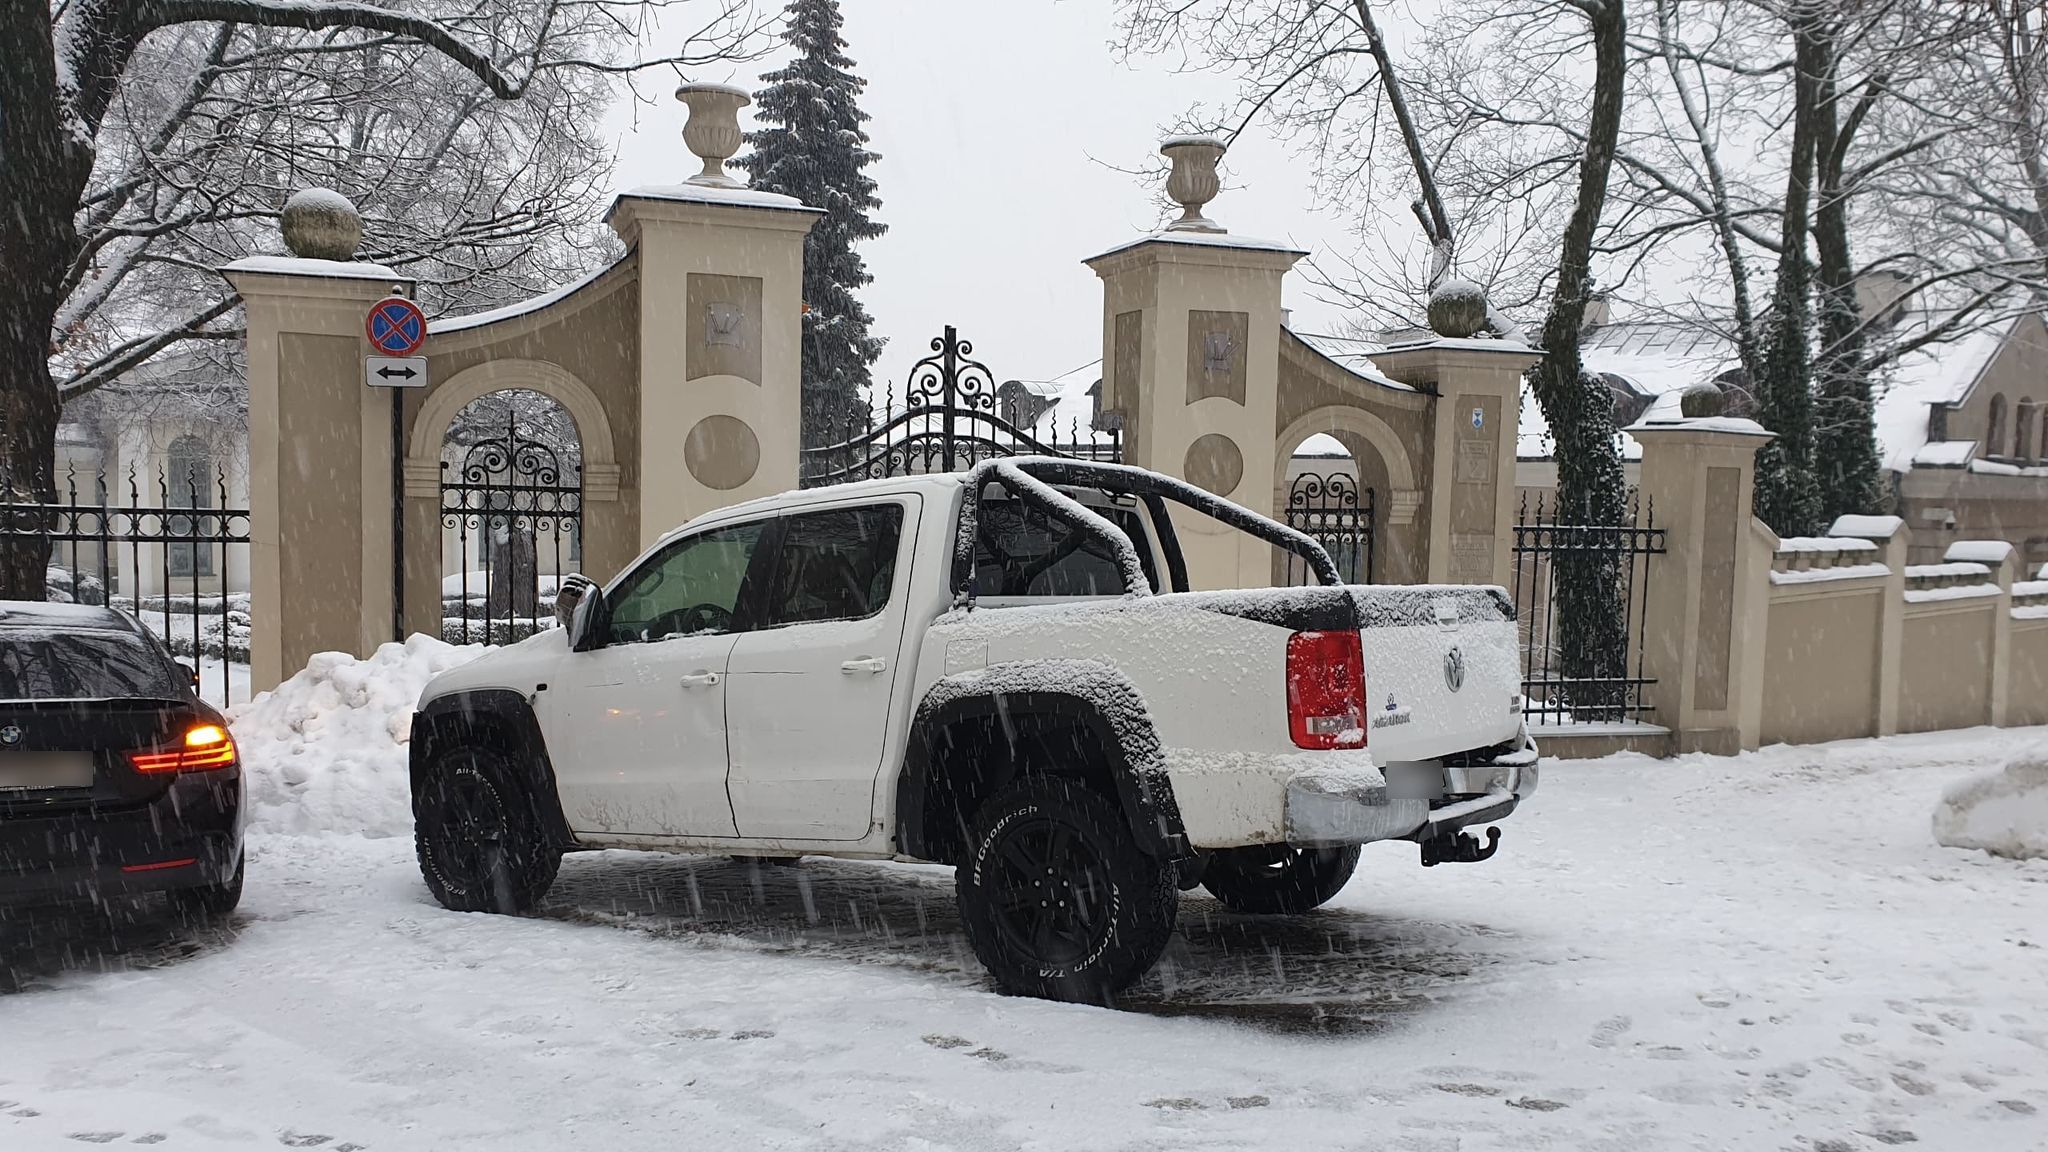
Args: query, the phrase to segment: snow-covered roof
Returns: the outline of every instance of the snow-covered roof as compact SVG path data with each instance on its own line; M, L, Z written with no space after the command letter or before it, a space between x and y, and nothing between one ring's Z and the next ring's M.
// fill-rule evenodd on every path
M278 255L255 255L241 258L220 267L223 273L237 272L305 276L330 278L386 280L410 282L411 279L382 264L353 261L339 261Z
M1036 396L1053 399L1053 403L1028 430L1038 439L1065 444L1081 440L1107 444L1111 438L1108 430L1095 430L1096 400L1090 393L1102 379L1101 361L1098 359L1048 380L1018 380L1014 382Z
M1284 328L1306 346L1351 374L1375 385L1399 391L1414 392L1413 386L1392 379L1379 370L1372 361L1372 356L1387 350L1388 345L1372 338L1305 333L1291 328Z
M1977 446L1969 441L1929 442L1929 404L1960 401L2012 332L2014 321L2008 319L1952 341L1927 346L1901 357L1873 382L1875 398L1874 424L1884 467L1901 472L1916 466L1969 467ZM1665 320L1605 324L1582 335L1581 354L1584 369L1612 377L1638 393L1654 397L1642 418L1651 423L1678 417L1680 394L1693 383L1709 383L1740 366L1733 340L1702 325ZM1547 458L1552 450L1546 420L1526 387L1523 392L1518 454L1522 458ZM1922 311L1905 313L1896 334L1904 340L1942 317ZM1627 459L1640 459L1640 447L1623 432L1623 453Z
M1902 472L1916 465L1964 467L1976 449L1973 442L1929 442L1930 404L1961 401L2013 332L2017 317L2004 320L1950 342L1926 346L1904 355L1874 382L1876 398L1874 421L1885 468ZM1940 319L1923 311L1908 314L1901 324L1900 336L1910 338L1914 331ZM1965 443L1966 448L1952 448L1954 443Z

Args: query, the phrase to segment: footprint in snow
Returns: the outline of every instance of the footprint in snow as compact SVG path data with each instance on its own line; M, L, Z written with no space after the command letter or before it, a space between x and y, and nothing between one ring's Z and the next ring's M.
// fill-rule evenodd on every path
M928 1045L943 1050L948 1050L969 1047L973 1045L973 1041L955 1036L939 1034L930 1034L922 1037L922 1041Z
M1167 1111L1191 1111L1204 1110L1206 1106L1198 1100L1188 1097L1160 1098L1145 1102L1145 1106Z
M67 1134L67 1138L74 1141L93 1144L107 1144L122 1137L126 1133L117 1131L104 1131L100 1132L75 1132Z
M2034 1105L2022 1100L2014 1099L2001 1099L1996 1102L2004 1108L2019 1115L2034 1115L2037 1110Z
M1226 1097L1226 1103L1230 1109L1239 1109L1263 1108L1270 1105L1270 1099L1264 1095L1251 1095L1247 1096L1234 1096Z
M1909 1131L1900 1129L1880 1129L1866 1133L1872 1138L1883 1144L1890 1145L1898 1145L1914 1143L1918 1141L1917 1135Z
M772 1038L776 1035L775 1031L763 1029L738 1030L731 1034L730 1039L735 1040L746 1040Z
M1515 1099L1504 1101L1508 1106L1531 1111L1542 1112L1552 1112L1569 1107L1565 1103L1548 1099L1529 1097L1520 1097Z
M1484 1085L1472 1083L1440 1083L1433 1086L1439 1091L1467 1097L1487 1097L1499 1095L1499 1089Z
M1632 1026L1632 1018L1625 1015L1619 1015L1599 1023L1595 1028L1589 1042L1592 1046L1603 1048L1612 1047L1620 1036L1629 1031Z

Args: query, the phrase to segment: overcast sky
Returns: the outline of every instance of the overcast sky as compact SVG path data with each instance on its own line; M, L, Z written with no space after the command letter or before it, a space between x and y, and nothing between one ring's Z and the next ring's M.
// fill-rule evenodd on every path
M887 235L861 248L876 281L863 294L879 334L889 339L876 378L898 382L944 324L956 325L999 379L1053 377L1100 357L1100 283L1081 260L1164 222L1153 186L1104 165L1136 168L1148 162L1166 125L1193 103L1227 98L1232 84L1214 75L1175 74L1161 59L1121 65L1112 50L1113 0L841 0L849 52L868 85L862 104L868 114ZM1233 232L1289 241L1315 252L1351 252L1356 245L1337 214L1313 210L1307 162L1263 135L1242 140L1225 161L1231 183L1206 213ZM622 105L612 115L619 150L618 187L677 182L697 169L681 139L684 110L664 93L654 107ZM1329 331L1339 317L1297 273L1289 277L1285 302L1300 328ZM696 71L690 78L759 87L758 75L773 65L753 64Z

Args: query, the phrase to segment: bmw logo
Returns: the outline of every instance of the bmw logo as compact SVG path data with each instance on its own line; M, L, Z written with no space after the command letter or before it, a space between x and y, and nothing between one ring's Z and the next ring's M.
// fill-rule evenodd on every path
M11 747L19 744L23 738L23 730L17 725L9 724L0 728L0 745Z
M1465 666L1461 650L1454 646L1445 654L1443 671L1445 682L1450 691L1454 693L1461 689L1465 676Z

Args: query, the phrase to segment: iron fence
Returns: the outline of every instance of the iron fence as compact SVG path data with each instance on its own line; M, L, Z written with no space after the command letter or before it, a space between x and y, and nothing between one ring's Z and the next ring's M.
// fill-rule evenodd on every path
M1560 521L1551 498L1539 495L1533 503L1524 495L1514 529L1514 595L1519 625L1526 715L1536 724L1639 722L1650 709L1649 697L1657 682L1644 674L1643 622L1655 557L1665 553L1665 531L1654 524L1654 506L1632 498L1622 524L1592 525Z
M250 510L230 506L226 472L191 468L143 479L133 468L112 480L102 471L85 478L68 469L52 501L8 486L0 489L0 535L10 547L25 541L47 556L46 599L114 607L135 615L178 657L189 661L201 672L202 690L223 704L236 695L236 667L247 665L250 622L246 589Z

